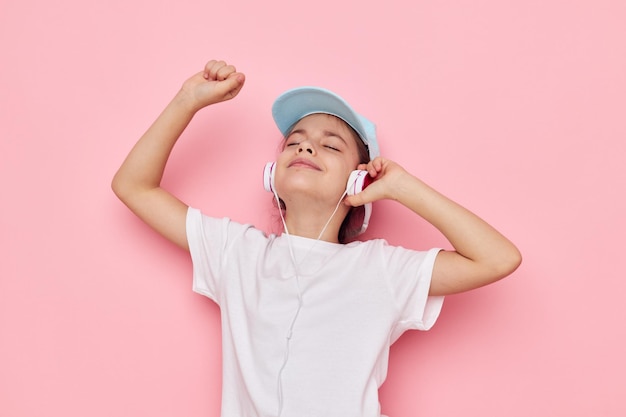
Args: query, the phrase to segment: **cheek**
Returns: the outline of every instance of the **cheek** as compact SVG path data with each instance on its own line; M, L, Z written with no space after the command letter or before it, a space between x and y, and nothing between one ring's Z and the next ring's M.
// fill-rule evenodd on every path
M293 157L293 154L289 151L289 147L285 150L284 150L276 156L276 162L277 168L279 167L286 168L287 165Z
M351 152L350 155L346 155L345 161L345 165L349 171L356 170L360 162L360 160L357 152L355 151L356 152Z

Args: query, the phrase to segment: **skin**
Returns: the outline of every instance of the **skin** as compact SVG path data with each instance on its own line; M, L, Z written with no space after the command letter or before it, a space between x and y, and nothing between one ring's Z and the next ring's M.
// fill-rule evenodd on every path
M346 125L336 117L325 115L311 115L298 122L278 157L275 181L277 192L287 207L285 221L291 234L312 238L317 237L341 198L350 172L354 169L366 169L374 179L373 183L357 195L346 197L320 239L336 243L340 225L350 207L385 199L397 201L436 227L451 243L454 250L441 252L435 261L430 295L446 295L466 291L492 283L512 273L521 263L521 254L509 240L479 217L438 192L391 160L379 156L367 164L358 164L356 145ZM188 250L186 231L186 215L188 206L162 187L161 182L167 161L176 142L195 114L203 108L236 97L245 83L245 75L224 61L210 60L204 69L184 82L180 90L132 149L114 177L112 187L117 196L140 218L159 233L183 249Z
M359 161L357 146L353 135L345 122L333 116L324 114L314 114L301 119L294 127L291 133L286 139L284 148L277 158L275 184L277 192L286 205L285 220L290 234L316 239L343 196L350 173L357 167ZM350 207L342 203L321 238L329 242L338 243L338 231Z

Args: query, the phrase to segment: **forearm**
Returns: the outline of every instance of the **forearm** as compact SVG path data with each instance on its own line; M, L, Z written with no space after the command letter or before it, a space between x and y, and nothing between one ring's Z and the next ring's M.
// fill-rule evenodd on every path
M438 271L444 278L438 283L444 283L452 293L482 286L506 276L515 270L521 261L521 256L518 250L507 238L478 216L443 195L420 180L407 173L402 180L398 181L395 197L398 201L425 219L440 231L450 242L458 256Z
M197 111L207 106L234 98L239 92L245 80L245 75L236 72L234 66L228 65L223 61L210 60L205 66L202 72L197 73L184 82L181 89L135 145L113 178L112 187L117 196L140 218L162 235L182 248L187 248L186 223L187 205L165 190L161 188L161 182L168 159L177 141Z
M112 187L122 200L126 194L159 187L169 157L176 142L195 114L195 111L184 94L178 93L149 128L142 136L132 149L114 177Z

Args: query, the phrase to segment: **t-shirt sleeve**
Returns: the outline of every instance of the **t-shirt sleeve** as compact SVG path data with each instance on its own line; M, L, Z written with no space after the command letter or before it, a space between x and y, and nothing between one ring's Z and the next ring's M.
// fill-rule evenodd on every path
M229 220L225 218L221 219L213 218L203 215L200 210L189 207L186 220L186 231L193 268L193 291L206 296L210 298L219 304L219 279L223 256L226 246Z
M441 249L434 249L424 252L417 252L401 248L395 248L390 265L394 265L394 269L390 274L390 282L400 314L399 320L392 336L394 341L405 331L410 329L421 330L429 330L435 323L442 309L444 296L429 296L430 287L435 260Z

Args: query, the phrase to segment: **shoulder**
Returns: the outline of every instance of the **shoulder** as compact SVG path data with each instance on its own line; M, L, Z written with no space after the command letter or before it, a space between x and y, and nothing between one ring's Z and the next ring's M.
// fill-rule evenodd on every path
M251 224L238 222L228 217L214 217L204 214L200 209L189 207L187 215L187 232L190 239L204 239L209 238L215 241L219 241L225 244L229 242L231 243L242 239L251 242L266 242L272 239L273 235L269 236L263 231Z
M399 245L390 244L387 240L380 238L361 241L354 241L346 244L345 246L348 250L357 252L358 251L371 254L379 253L380 255L385 257L404 256L422 258L435 256L441 250L438 248L431 248L423 250L409 248Z
M384 239L374 239L365 241L356 241L345 244L342 257L347 264L363 266L372 270L376 270L385 276L392 277L399 274L406 275L416 274L419 269L426 268L424 269L431 271L440 248L434 248L423 250L412 249L397 245L393 245Z

